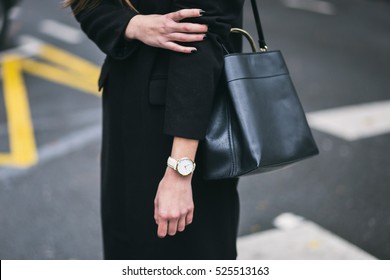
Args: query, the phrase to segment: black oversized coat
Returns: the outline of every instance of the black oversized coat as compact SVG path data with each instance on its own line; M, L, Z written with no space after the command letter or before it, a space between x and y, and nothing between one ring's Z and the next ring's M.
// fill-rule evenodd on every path
M99 80L99 87L103 88L102 200L102 212L105 258L150 259L232 259L236 257L235 244L238 220L238 200L236 188L237 180L204 181L201 176L202 160L197 154L197 166L193 178L193 191L195 208L194 221L184 232L162 240L157 238L156 227L153 217L153 202L157 186L165 171L167 158L171 150L173 136L203 140L205 135L215 94L220 87L223 68L223 44L230 50L236 49L240 42L232 40L229 32L231 27L241 25L243 0L131 0L141 14L164 14L184 8L202 8L206 13L201 17L190 20L194 22L207 24L210 28L205 41L188 44L199 49L195 54L183 54L148 46L137 40L128 41L124 37L125 28L136 12L120 4L119 0L101 0L96 7L82 11L76 15L82 29L93 42L107 55Z

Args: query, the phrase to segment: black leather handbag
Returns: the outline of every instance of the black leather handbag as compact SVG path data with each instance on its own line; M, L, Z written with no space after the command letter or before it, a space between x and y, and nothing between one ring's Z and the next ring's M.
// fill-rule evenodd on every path
M254 53L237 53L225 55L226 91L218 93L214 101L210 123L205 139L202 143L200 148L204 161L204 179L217 179L238 177L242 175L256 174L281 168L301 160L315 155L319 152L307 122L305 114L290 77L286 64L280 51L267 51L259 16L255 0L251 0L259 38L260 51L256 52L256 45L252 37L245 30L233 28L232 32L242 33L251 43Z

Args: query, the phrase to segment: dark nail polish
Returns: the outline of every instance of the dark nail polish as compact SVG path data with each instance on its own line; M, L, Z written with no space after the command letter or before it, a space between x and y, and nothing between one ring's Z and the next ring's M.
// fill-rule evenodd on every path
M199 12L201 17L202 16L205 14L205 11L201 9Z
M196 53L197 51L197 49L193 49L192 48L191 53Z

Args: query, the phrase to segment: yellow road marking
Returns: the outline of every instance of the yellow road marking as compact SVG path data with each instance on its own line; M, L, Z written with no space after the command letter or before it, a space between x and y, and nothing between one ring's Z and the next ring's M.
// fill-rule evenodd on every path
M44 59L46 62L39 62L29 58L23 59L23 69L30 74L54 82L78 89L84 92L99 96L101 96L97 89L97 82L100 71L99 67L77 56L48 44L42 44L39 51L38 57Z
M35 61L31 59L24 59L22 62L23 69L28 73L32 75L37 76L50 81L66 85L88 93L96 95L100 95L97 89L97 77L88 77L80 75L76 73L64 70L58 67L43 63Z
M28 101L27 93L24 82L22 72L24 71L32 75L57 83L71 87L76 89L96 96L100 96L97 87L97 82L99 74L99 67L81 58L63 50L47 44L42 44L37 57L41 59L40 61L29 58L25 58L15 55L5 55L2 61L3 67L3 88L9 131L10 153L0 153L0 166L7 165L17 167L27 167L36 164L38 157L33 130Z
M5 164L20 167L27 167L36 163L38 158L37 154L36 147L27 94L22 75L20 59L16 56L8 56L4 58L2 72L3 70L3 90L8 123L10 144L10 154L0 154L0 164L4 165Z
M89 77L89 79L94 81L96 86L97 79L99 75L99 68L95 65L70 53L47 44L43 44L40 50L39 57L43 58L50 62L52 62L60 66L86 77Z

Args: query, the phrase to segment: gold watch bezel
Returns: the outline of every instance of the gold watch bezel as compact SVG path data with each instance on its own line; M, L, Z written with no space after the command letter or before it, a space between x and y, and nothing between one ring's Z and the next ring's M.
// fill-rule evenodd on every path
M174 159L176 158L170 157L176 161L176 164L174 169L171 165L167 165L172 168L179 174L184 177L188 176L189 175L194 172L195 168L196 168L196 164L191 158L187 157L183 157L179 159ZM185 160L189 160L192 164L193 166L191 171L187 174L182 174L179 170L178 168L180 163L181 162Z

